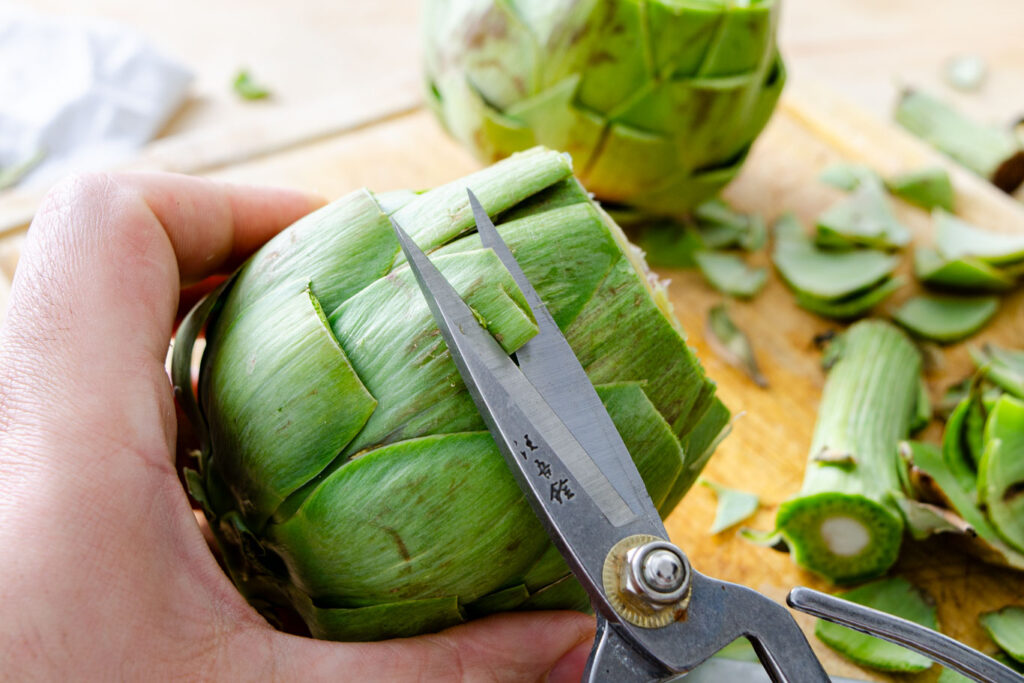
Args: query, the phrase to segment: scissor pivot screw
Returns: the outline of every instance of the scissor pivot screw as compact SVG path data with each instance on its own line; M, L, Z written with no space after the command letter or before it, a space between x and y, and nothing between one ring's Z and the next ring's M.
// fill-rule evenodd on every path
M629 575L625 587L639 597L656 604L671 604L677 602L687 593L690 575L688 562L682 551L672 544L664 541L654 541L633 549L627 553L629 568Z
M676 546L653 535L638 534L621 539L609 552L605 564L603 577L605 593L616 612L629 623L646 628L659 628L684 617L689 602L691 585L691 570L685 554Z

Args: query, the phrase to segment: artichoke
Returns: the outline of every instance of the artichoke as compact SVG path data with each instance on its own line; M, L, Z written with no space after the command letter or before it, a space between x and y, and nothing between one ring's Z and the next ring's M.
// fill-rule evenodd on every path
M672 316L662 287L649 274L616 225L593 202L573 177L568 156L538 147L455 182L424 193L355 191L296 223L268 243L187 317L176 336L172 369L182 406L202 438L198 467L185 473L193 497L203 506L231 576L248 599L271 619L283 609L297 612L315 637L361 641L437 630L474 617L511 609L588 608L587 600L527 504L464 387L410 271L404 263L388 217L394 215L462 295L497 341L511 353L537 331L522 294L493 251L481 247L464 189L474 190L581 360L634 458L657 507L665 516L692 485L730 418ZM197 389L192 391L191 362L196 336L206 329Z
M601 199L649 214L682 215L735 178L754 140L767 122L784 84L786 72L776 46L779 1L771 0L426 0L424 7L424 41L428 101L449 133L487 163L537 144L570 152L580 181Z

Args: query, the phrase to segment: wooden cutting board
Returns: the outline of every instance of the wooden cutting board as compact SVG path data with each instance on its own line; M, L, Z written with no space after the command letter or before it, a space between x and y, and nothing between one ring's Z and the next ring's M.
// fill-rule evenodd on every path
M713 481L759 494L764 505L750 526L770 529L777 505L799 489L824 378L812 337L840 326L796 308L792 295L774 274L754 302L729 304L735 320L750 335L770 387L763 390L714 355L705 341L705 315L721 298L694 271L664 270L659 274L671 280L670 298L693 346L736 417L733 429L704 472ZM991 230L1024 232L1024 206L948 162L890 125L865 114L826 91L797 83L788 89L773 120L755 148L740 178L726 191L726 198L741 210L756 211L769 220L792 209L807 223L842 194L816 181L817 172L834 160L864 161L883 173L915 169L930 163L951 167L961 216ZM207 175L229 181L291 185L317 191L330 199L362 186L378 190L431 187L478 169L478 164L443 133L429 114L397 97L393 114L296 146L281 145L257 158L226 165ZM935 596L943 631L973 646L992 649L977 623L978 612L1024 601L1024 575L982 565L939 540L907 544L896 570ZM709 575L743 583L780 600L796 584L828 589L821 580L796 568L787 555L749 545L730 531L712 537L707 531L714 515L715 501L706 488L696 487L667 521L670 534L689 554L694 566ZM997 319L970 342L988 341L1020 347L1024 338L1024 290L1005 296ZM934 398L971 369L965 343L945 348L943 365L927 378ZM875 680L933 681L939 667L918 676L891 677L860 670L810 637L830 673ZM22 237L16 228L0 241L0 304L5 297ZM922 243L930 240L930 221L926 213L898 202L897 212ZM884 303L878 313L883 315L915 291L910 285ZM760 252L752 261L768 265L767 252ZM942 429L933 424L926 435L937 439ZM799 618L810 634L814 620ZM909 272L910 254L905 253L903 268Z

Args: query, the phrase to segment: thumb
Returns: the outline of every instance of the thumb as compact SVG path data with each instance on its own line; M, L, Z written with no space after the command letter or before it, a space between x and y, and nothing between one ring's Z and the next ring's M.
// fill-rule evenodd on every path
M430 635L372 643L333 643L280 634L273 655L276 670L287 680L293 677L336 679L341 672L346 680L430 681L492 681L497 682L544 681L552 683L574 683L580 680L594 637L595 623L593 617L569 611L502 614L478 620Z

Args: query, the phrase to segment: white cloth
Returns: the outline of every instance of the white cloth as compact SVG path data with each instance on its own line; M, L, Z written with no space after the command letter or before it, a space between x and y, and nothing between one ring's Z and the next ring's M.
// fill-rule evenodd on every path
M155 136L184 101L193 75L185 66L159 53L142 37L124 26L98 19L46 15L0 0L0 169L22 163L42 152L42 161L22 180L23 186L43 186L70 172L108 166L131 158L140 147Z

